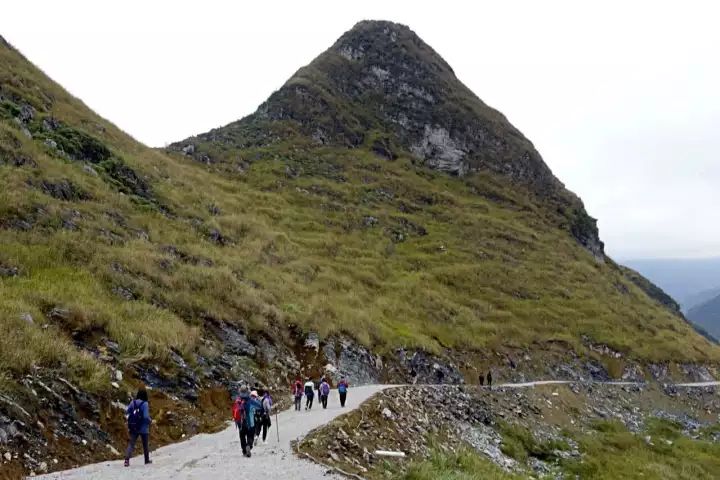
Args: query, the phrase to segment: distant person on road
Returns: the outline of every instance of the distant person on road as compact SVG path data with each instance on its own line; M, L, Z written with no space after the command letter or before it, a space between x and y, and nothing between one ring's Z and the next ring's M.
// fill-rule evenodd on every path
M148 395L146 389L142 388L137 392L136 398L130 402L126 410L129 435L129 443L126 452L124 463L125 467L129 467L131 457L138 438L139 436L142 441L145 465L152 463L149 457L149 431L151 420L149 409Z
M261 401L263 409L262 426L262 440L264 445L267 444L267 435L268 431L272 424L271 420L272 412L272 407L273 403L272 398L268 390L265 390Z
M315 385L311 378L308 378L305 384L304 388L304 392L306 400L305 410L311 410L313 403L314 395L314 391Z
M485 377L482 373L480 374L479 375L479 385L484 387Z
M292 392L294 399L295 411L301 411L301 402L303 394L303 388L304 390L303 384L300 378L301 377L297 377L294 384L293 383Z
M492 381L493 379L492 374L492 370L489 370L486 376L487 382L488 387L492 387Z
M321 382L319 387L320 397L320 401L324 409L328 408L327 407L328 399L330 391L330 385L324 377Z
M233 405L233 419L239 432L241 446L244 456L251 457L251 451L253 446L255 429L254 416L255 418L255 410L263 407L256 399L251 398L250 393L247 386L242 386L239 393Z
M341 407L345 406L349 385L345 377L343 376L338 384L338 390Z

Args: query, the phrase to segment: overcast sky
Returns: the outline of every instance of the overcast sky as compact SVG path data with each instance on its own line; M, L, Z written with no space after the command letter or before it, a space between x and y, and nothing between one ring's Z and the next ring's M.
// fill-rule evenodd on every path
M446 59L461 80L487 103L501 111L532 140L556 175L583 199L590 214L599 218L600 232L609 253L617 258L720 256L720 161L720 78L718 8L711 2L592 2L512 1L300 1L51 1L22 0L3 4L0 33L27 57L86 104L146 144L156 147L228 123L250 113L294 72L332 44L345 31L361 19L387 19L407 24Z

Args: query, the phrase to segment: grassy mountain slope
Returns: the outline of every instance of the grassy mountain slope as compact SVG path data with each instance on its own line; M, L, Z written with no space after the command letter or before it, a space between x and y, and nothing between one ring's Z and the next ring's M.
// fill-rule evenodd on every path
M226 412L226 389L236 380L255 376L279 386L300 368L323 368L325 355L307 356L303 347L306 333L317 332L322 340L342 335L366 346L388 366L398 361L396 349L421 350L452 360L494 356L514 348L559 352L568 357L593 355L591 342L605 344L634 361L718 362L720 349L695 333L649 282L606 258L593 221L580 202L554 178L530 143L498 113L480 103L405 27L364 22L334 46L353 58L371 28L396 29L401 52L426 52L397 63L411 68L440 68L442 80L421 87L380 72L387 92L376 99L336 93L350 88L352 77L325 75L325 63L304 69L248 118L160 151L141 145L67 93L4 41L0 41L0 432L12 452L24 452L0 471L10 479L43 467L36 459L58 458L57 468L107 457L112 441L119 449L124 438L122 420L114 409L140 383L153 385L153 404L159 413L154 445L215 426ZM410 92L393 112L402 127L392 127L383 98L400 95L397 90ZM470 115L473 128L454 130L445 122ZM323 114L311 110L318 87L326 98ZM288 89L300 94L298 106L288 107ZM362 50L372 59L382 44L370 44ZM371 64L351 68L362 79ZM379 54L388 72L397 52L386 58ZM316 67L317 82L301 80ZM435 107L417 103L431 93Z
M206 347L200 340L208 322L226 321L257 335L288 324L321 334L346 333L384 353L398 346L440 352L445 348L475 350L562 340L582 352L582 334L644 360L716 361L719 351L630 281L611 261L599 262L572 236L566 212L548 208L531 185L511 181L493 169L459 177L432 170L400 148L394 161L383 158L365 142L353 149L333 144L318 145L294 134L266 144L241 148L215 139L197 146L224 150L224 156L205 164L146 148L98 116L41 73L5 43L0 48L0 175L3 187L0 197L0 314L0 367L4 388L10 390L19 376L38 366L54 368L91 390L107 389L106 368L96 355L105 339L119 343L123 362L166 362L173 352L189 358Z

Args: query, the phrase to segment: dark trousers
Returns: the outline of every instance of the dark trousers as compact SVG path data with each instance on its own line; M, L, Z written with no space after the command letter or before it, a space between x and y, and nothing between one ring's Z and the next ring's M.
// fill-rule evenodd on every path
M134 432L130 432L130 438L127 450L126 451L125 460L129 460L133 453L138 437L140 437L142 441L143 450L145 463L148 463L150 461L149 456L149 435L144 433Z
M262 437L263 441L266 441L268 430L269 429L271 425L271 421L269 416L267 416L263 418L262 427Z
M300 411L301 409L301 403L302 397L297 397L296 395L294 406L295 404L295 409L296 411Z
M323 409L327 409L328 395L321 395L320 398L321 403L323 407Z
M340 392L339 395L341 406L342 407L344 407L346 402L347 394L347 392Z
M314 396L310 395L311 396L306 395L306 403L305 408L307 409L311 409L313 404Z
M241 446L243 453L252 449L254 440L254 428L251 428L245 424L240 423L236 423L238 427L240 439Z
M262 417L256 417L255 420L255 436L258 437L260 436L262 428L262 425L264 421Z

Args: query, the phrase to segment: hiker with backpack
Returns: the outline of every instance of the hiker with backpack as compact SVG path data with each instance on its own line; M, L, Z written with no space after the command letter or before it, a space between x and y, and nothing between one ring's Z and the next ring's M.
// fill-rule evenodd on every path
M328 399L330 391L330 385L324 377L321 382L319 387L320 401L324 410L327 408Z
M251 451L254 443L255 425L255 410L263 407L256 399L251 398L250 393L247 386L242 386L238 396L233 405L232 411L233 419L239 432L241 446L244 456L251 457Z
M264 412L261 401L259 395L259 391L255 389L250 392L251 399L255 400L261 403L261 408L256 408L254 411L254 441L253 445L257 444L261 433L262 427L263 421L264 423L263 416Z
M139 436L142 441L145 465L153 463L149 457L149 428L152 421L149 412L148 394L144 387L138 390L135 400L131 401L126 410L129 435L130 438L124 461L124 466L129 467L132 454Z
M269 429L272 425L271 418L273 401L268 390L265 390L261 400L263 413L262 420L262 440L264 445L267 444L267 434Z
M349 389L349 385L347 381L344 376L343 376L338 384L338 388L339 396L341 407L344 407L346 402L348 387Z
M295 411L301 411L301 402L304 388L300 377L297 377L294 384L293 383L292 392L294 400Z
M315 385L311 378L308 378L304 386L304 392L306 399L305 410L311 410L313 403L314 395L314 391Z

